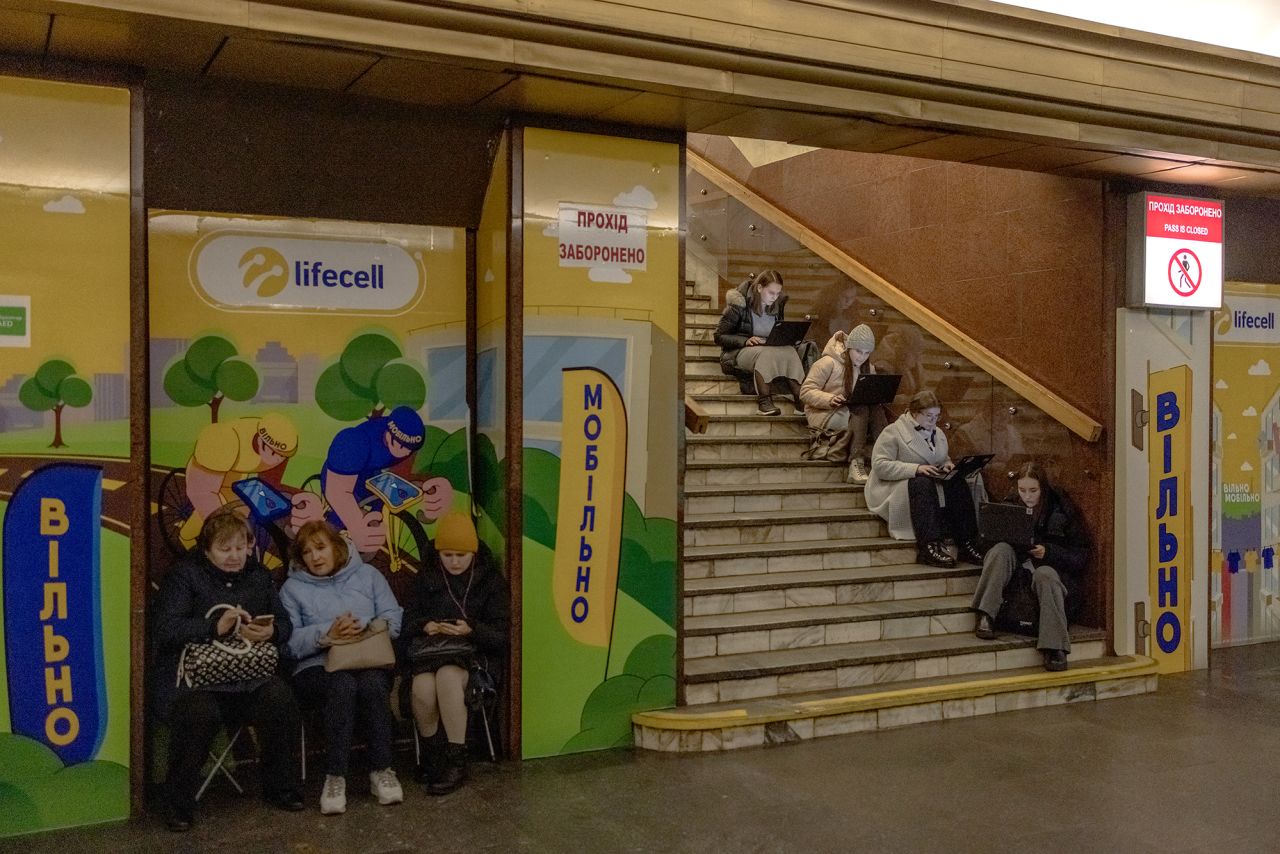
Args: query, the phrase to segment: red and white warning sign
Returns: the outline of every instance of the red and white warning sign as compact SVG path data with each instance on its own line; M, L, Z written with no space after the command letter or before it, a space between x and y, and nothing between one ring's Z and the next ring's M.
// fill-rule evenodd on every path
M1141 291L1133 301L1144 305L1183 308L1220 308L1222 301L1224 206L1223 201L1142 193L1133 200L1142 207L1134 212L1141 223L1141 235L1131 232L1131 238L1141 240L1143 258L1138 269L1131 269L1131 275L1141 272Z

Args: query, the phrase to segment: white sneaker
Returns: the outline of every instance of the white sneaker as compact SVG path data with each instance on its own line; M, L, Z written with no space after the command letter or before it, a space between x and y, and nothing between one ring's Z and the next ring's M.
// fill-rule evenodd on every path
M402 788L393 769L389 768L369 773L371 794L376 797L380 805L389 805L403 802L404 797Z
M322 814L328 815L344 813L346 809L345 778L337 775L326 775L324 785L320 799L320 810Z
M846 481L853 484L863 485L866 484L869 478L869 471L866 464L861 458L855 457L849 465Z

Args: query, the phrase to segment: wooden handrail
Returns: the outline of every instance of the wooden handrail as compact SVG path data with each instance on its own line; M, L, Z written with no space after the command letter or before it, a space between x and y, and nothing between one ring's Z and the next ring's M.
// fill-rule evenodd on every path
M702 435L706 432L709 422L709 415L703 406L686 393L684 400L684 414L686 427L693 433Z
M1087 441L1096 443L1101 437L1102 425L1079 409L1045 388L1036 380L966 335L961 330L771 202L764 198L693 150L686 150L687 164L727 193L833 266L903 313L906 317L933 335L1029 402Z

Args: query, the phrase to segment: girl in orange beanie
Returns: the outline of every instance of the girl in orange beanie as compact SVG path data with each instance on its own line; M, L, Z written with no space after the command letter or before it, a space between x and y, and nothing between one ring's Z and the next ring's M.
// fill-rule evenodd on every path
M411 682L411 706L418 733L426 745L416 778L433 794L447 794L462 785L466 778L467 689L471 668L479 659L494 676L506 658L508 622L508 590L504 578L493 566L487 550L481 547L470 516L453 512L439 521L433 549L426 555L412 597L406 608L402 635L404 658Z

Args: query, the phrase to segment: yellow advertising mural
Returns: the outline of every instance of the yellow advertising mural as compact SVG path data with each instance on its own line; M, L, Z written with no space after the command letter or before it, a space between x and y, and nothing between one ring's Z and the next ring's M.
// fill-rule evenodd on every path
M1280 569L1277 565L1277 552L1280 548L1280 329L1280 286L1229 281L1225 287L1223 308L1215 315L1213 329L1213 503L1210 552L1211 644L1218 646L1280 639Z
M676 452L680 425L678 403L680 145L673 143L528 128L523 131L523 267L524 299L523 454L522 751L526 758L631 744L631 712L674 705L676 597Z
M0 370L0 739L0 836L127 818L129 809L131 468L129 463L130 307L130 95L125 89L0 77Z
M1190 669L1192 646L1190 635L1191 574L1194 549L1190 495L1191 455L1191 369L1184 365L1150 374L1148 390L1153 409L1149 425L1149 571L1153 634L1152 654L1162 674Z

